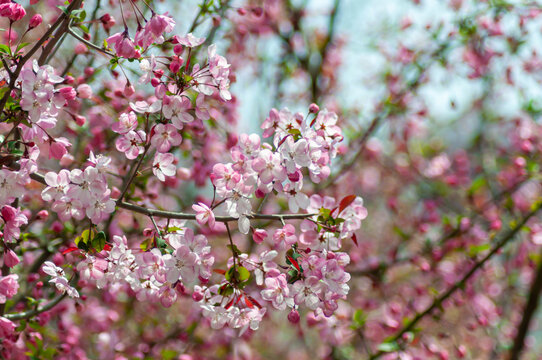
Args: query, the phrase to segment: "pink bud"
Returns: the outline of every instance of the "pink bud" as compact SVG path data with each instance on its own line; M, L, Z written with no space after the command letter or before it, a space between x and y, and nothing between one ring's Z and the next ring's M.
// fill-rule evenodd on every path
M79 55L84 54L88 51L88 49L85 45L81 43L77 43L77 44L74 49L74 52Z
M29 25L29 29L32 29L38 26L42 23L42 16L39 14L35 14L30 20Z
M151 80L151 84L153 87L157 87L161 82L159 78L154 78L152 79Z
M495 219L497 220L493 220L490 224L490 229L493 230L500 230L502 226L502 223L500 219Z
M48 218L49 214L47 210L42 210L37 213L36 218L39 220L44 220Z
M86 77L89 77L93 75L95 71L93 68L89 67L88 67L84 69L84 73Z
M199 291L194 291L192 295L192 299L197 302L201 301L203 299L204 295Z
M112 189L111 196L112 198L116 198L120 197L121 192L120 191L117 187L113 187Z
M135 91L134 87L130 84L126 84L125 88L124 89L124 94L127 98L128 97L132 96L135 92Z
M68 75L66 76L65 77L65 83L68 84L72 84L76 81L75 80L72 76Z
M181 55L183 51L184 48L183 45L178 44L178 45L175 46L173 50L176 55Z
M69 167L75 160L72 154L67 153L61 158L59 163L64 167Z
M77 125L79 126L83 126L86 122L86 118L83 116L79 115L75 115L75 120Z
M266 231L263 229L255 229L253 232L253 239L256 243L260 244L266 239L268 235Z
M51 226L51 230L58 233L62 231L64 227L61 222L55 221Z
M4 254L3 258L4 264L5 265L10 268L11 268L18 264L20 261L18 257L15 253L15 252L10 249L7 249L7 250Z
M242 16L246 15L247 12L246 11L244 8L238 8L237 11L238 14Z
M77 87L77 91L80 98L87 99L89 99L92 95L92 91L91 87L87 84L82 84Z
M318 110L320 110L318 105L314 103L313 103L311 104L310 104L309 108L309 112L312 113L316 113L320 111Z
M295 182L299 181L301 178L301 172L298 170L297 169L294 173L290 174L288 174L288 177L290 181Z
M297 310L293 309L292 310L288 315L287 317L290 322L294 324L295 324L299 323L300 319L300 316Z
M71 87L67 86L69 87L65 87L58 89L59 93L63 96L66 101L74 100L76 98L77 94L76 90L72 87Z
M177 177L182 180L189 180L191 176L191 172L190 169L182 167L180 167L177 171Z

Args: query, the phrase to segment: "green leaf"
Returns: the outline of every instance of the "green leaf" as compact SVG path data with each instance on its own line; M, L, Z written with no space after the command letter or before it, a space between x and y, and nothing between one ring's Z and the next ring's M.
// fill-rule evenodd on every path
M468 191L468 194L471 195L478 191L479 190L484 186L487 184L486 179L484 176L480 175L472 182L471 186Z
M78 26L84 33L88 34L89 32L89 31L88 27L82 24L79 24Z
M367 316L363 311L362 309L357 309L359 310L356 310L353 316L353 324L356 328L360 328L364 326L365 322L366 322Z
M4 44L0 44L0 52L5 53L11 55L11 51L10 47Z
M250 277L250 272L244 267L240 266L236 268L239 276L239 280L241 281L245 281L249 279Z
M90 242L93 236L93 232L87 229L83 231L81 235L77 237L74 241L77 247L87 252L90 248Z
M235 283L242 283L246 281L250 278L250 273L247 269L242 266L233 266L228 269L228 270L225 275L226 280Z
M16 53L20 52L18 51L24 48L25 47L31 43L27 42L24 42L26 43L22 43L17 46L15 53Z
M96 234L92 240L92 247L98 252L102 251L104 249L106 242L106 236L104 232L102 231L100 231L100 232Z
M227 245L227 247L231 250L234 255L234 256L238 256L242 254L240 250L239 250L235 244L231 245Z
M488 242L487 244L475 245L470 246L468 250L468 253L471 257L479 254L482 252L489 250L491 246L490 245Z
M392 352L397 351L400 349L399 345L395 342L384 342L379 345L377 349L380 351L385 352Z

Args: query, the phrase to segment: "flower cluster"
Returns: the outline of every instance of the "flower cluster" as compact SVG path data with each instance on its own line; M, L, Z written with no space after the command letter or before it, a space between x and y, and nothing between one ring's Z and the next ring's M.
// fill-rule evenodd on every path
M72 218L76 220L81 220L86 216L96 225L108 217L115 210L115 203L110 196L112 191L108 188L107 180L105 175L110 163L110 159L102 156L95 157L92 153L89 161L94 162L91 166L87 166L84 170L76 169L69 171L63 169L57 173L53 172L48 172L45 176L45 181L47 186L42 192L42 200L49 202L53 202L52 207L62 221L66 221Z
M214 258L211 254L206 237L202 235L195 235L192 229L181 227L182 223L170 222L169 232L162 238L154 238L154 241L165 241L161 247L154 247L144 252L130 250L126 237L114 236L112 246L105 257L101 257L86 255L86 259L77 266L82 277L87 280L94 280L99 288L127 285L135 292L138 300L143 301L153 301L158 300L164 307L169 307L176 301L178 293L182 294L185 288L197 281L207 282L211 275L211 268L214 262Z
M79 298L79 292L75 288L70 285L68 280L63 269L57 266L51 261L46 261L42 267L42 271L46 274L52 277L48 282L54 284L57 289L63 293L67 293L69 297L75 298Z
M240 134L239 144L231 149L232 163L214 165L211 177L217 193L225 202L225 213L239 219L239 230L246 235L250 229L250 223L248 217L253 210L249 199L253 196L263 198L274 191L283 194L287 197L290 210L296 212L309 206L309 197L302 191L304 178L302 169L307 169L313 182L319 182L329 175L329 164L332 158L336 156L336 148L342 137L340 129L335 125L337 120L336 114L323 110L314 119L310 120L299 113L293 115L287 108L279 112L274 108L262 126L265 130L264 137L274 134L273 146L262 142L259 136L255 134L250 135Z

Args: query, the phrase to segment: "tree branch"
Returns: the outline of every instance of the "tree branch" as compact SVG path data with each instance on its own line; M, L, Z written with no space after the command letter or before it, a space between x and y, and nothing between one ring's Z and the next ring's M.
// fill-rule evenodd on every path
M7 314L3 316L9 320L18 320L27 319L46 311L50 310L64 299L67 295L67 293L64 293L51 301L45 305L36 308L32 310L27 311L20 313Z
M518 360L523 349L525 341L524 341L529 329L529 326L538 306L539 299L542 292L542 261L540 261L535 278L531 286L529 297L524 309L522 319L518 329L512 350L511 349L509 360Z
M150 216L163 218L187 220L196 220L196 214L159 210L147 208L122 201L117 201L116 206L124 209ZM303 214L299 213L295 214L250 214L246 216L250 219L282 221L287 220L296 220L308 218L317 215L312 213ZM215 221L222 222L237 221L238 218L230 216L215 216ZM47 186L43 175L39 173L30 174L31 179L32 179ZM8 165L11 169L18 170L18 164L10 164Z

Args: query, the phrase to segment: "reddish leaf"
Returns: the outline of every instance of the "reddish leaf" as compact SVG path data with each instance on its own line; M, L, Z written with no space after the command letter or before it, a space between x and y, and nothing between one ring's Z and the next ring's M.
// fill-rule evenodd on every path
M243 298L245 299L245 303L249 308L253 308L254 306L254 305L248 298L248 297Z
M225 308L226 310L230 308L233 304L235 299L235 295L226 305Z
M352 239L356 246L360 246L358 244L357 238L355 232L352 237Z
M284 143L289 136L291 136L290 134L286 136L282 139L281 140L278 144L277 147L278 148Z
M296 260L291 257L290 255L286 255L287 258L291 263L297 270L299 272L301 272L299 265Z
M254 305L260 309L263 307L252 297L251 296L247 296L247 297Z
M351 195L344 197L341 201L339 205L339 214L355 200L356 196L354 195Z
M226 273L226 271L222 269L213 269L213 273L214 272L218 274L225 275Z
M65 255L72 252L79 250L79 248L75 247L69 247L69 248L63 251L62 254L63 255Z

